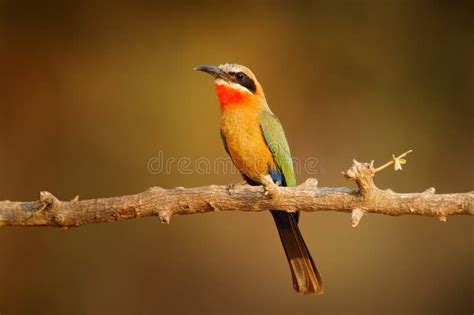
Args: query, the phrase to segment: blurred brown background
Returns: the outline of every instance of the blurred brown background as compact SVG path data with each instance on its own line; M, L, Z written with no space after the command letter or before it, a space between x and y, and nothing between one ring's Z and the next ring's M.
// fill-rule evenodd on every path
M349 185L340 174L354 158L383 164L394 153L414 149L403 172L385 171L376 178L378 186L404 192L421 191L433 185L441 193L473 190L473 8L466 4L422 1L338 1L278 3L259 1L183 3L128 2L72 1L1 1L0 6L0 200L35 200L40 190L48 190L64 200L79 194L82 199L137 193L153 185L168 187L219 184L241 181L238 175L212 174L150 174L146 163L162 151L166 157L217 158L226 156L218 132L219 112L210 77L191 71L196 64L234 62L250 66L262 82L270 105L284 125L294 156L303 159L314 156L319 160L317 177L323 187ZM473 310L473 220L468 217L453 217L443 224L433 218L369 216L354 230L347 214L332 213L302 214L302 231L327 283L323 297L301 296L292 291L289 270L269 213L236 213L178 216L166 227L155 218L83 227L66 231L49 228L6 228L0 230L0 314L28 314L470 314ZM309 176L302 172L299 181Z

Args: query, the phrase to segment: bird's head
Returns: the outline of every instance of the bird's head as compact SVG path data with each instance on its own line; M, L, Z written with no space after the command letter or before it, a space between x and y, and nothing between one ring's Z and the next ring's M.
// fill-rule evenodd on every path
M266 106L265 98L262 87L251 70L244 66L236 64L226 64L228 63L217 66L209 65L202 65L194 68L194 70L206 72L215 78L215 86L220 105L222 110L232 107L241 106Z

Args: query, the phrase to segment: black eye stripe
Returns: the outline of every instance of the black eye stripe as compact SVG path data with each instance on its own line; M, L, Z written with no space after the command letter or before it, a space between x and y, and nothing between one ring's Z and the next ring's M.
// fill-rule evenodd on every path
M237 83L248 89L250 92L255 93L256 91L256 85L253 79L252 79L244 73L242 72L236 72L238 73L233 72L229 72L229 76L230 74L233 78L234 77L236 83Z

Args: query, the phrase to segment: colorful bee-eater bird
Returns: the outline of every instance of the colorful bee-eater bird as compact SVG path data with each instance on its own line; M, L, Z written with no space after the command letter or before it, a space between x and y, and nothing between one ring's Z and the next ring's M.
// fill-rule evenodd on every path
M220 105L221 113L221 136L226 150L235 165L249 184L254 185L261 184L261 176L270 174L273 181L283 186L296 186L296 179L289 147L281 123L268 107L262 87L252 72L245 66L234 64L224 64L219 66L203 65L193 69L205 72L215 77L215 87ZM290 266L294 289L299 293L308 294L322 294L324 290L320 275L298 228L299 213L288 213L284 211L275 210L271 212L275 222Z

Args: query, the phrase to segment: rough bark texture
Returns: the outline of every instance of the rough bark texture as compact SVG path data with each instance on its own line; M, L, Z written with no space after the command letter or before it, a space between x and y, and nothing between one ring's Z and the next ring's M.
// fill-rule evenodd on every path
M40 192L40 200L31 202L22 202L0 201L0 226L50 226L66 228L87 224L125 220L148 216L158 216L163 223L168 223L173 215L178 215L225 211L264 211L272 209L284 209L288 211L303 211L307 212L330 211L351 212L352 225L356 227L365 213L376 213L394 216L409 214L437 217L444 222L449 215L463 214L474 215L474 192L447 194L436 194L433 187L421 193L396 193L390 190L379 190L374 183L373 176L382 168L374 169L373 164L354 162L352 167L342 174L348 179L355 181L359 189L317 187L317 180L311 178L299 186L290 188L276 186L269 177L262 177L264 186L252 186L241 184L218 186L214 185L202 187L165 189L158 187L153 187L144 192L133 195L80 201L76 198L70 201L61 201L48 192Z

